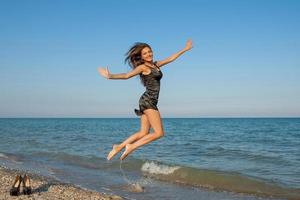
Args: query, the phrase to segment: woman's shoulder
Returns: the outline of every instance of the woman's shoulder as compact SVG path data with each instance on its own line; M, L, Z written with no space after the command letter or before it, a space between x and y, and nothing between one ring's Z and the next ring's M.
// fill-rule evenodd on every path
M150 74L151 70L149 67L144 64L142 64L136 67L140 68L141 72L141 75L146 75Z

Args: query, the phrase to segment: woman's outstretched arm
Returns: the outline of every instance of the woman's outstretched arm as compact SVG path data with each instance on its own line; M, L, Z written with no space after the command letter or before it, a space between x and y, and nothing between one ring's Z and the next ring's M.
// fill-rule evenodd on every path
M192 42L189 38L189 40L187 40L185 47L181 50L176 53L173 54L169 57L163 60L159 61L157 61L157 65L160 67L162 67L162 66L167 64L173 61L179 57L181 55L192 48Z
M144 67L145 66L141 65L132 70L127 73L114 74L110 74L108 68L104 68L100 67L98 69L98 73L102 76L108 79L128 79L141 73L144 71Z

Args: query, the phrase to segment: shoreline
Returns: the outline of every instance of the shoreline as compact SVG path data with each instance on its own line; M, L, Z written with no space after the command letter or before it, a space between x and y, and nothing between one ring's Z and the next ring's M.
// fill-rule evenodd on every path
M22 184L20 190L21 194L18 196L10 196L10 190L12 186L15 179L16 175L23 175L26 173L19 170L11 169L0 166L0 199L14 199L14 200L18 199L35 200L44 200L81 199L106 200L122 200L123 198L119 196L111 194L107 194L82 188L73 184L60 182L60 181L44 176L26 172L29 176L31 181L32 193L31 195L26 195L22 194Z

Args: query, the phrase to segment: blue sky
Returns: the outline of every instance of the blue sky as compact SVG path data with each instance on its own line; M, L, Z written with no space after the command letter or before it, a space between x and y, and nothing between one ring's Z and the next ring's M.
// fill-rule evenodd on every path
M97 66L108 66L112 73L122 73L131 69L124 63L124 54L134 42L146 42L152 46L155 60L163 59L184 47L186 39L192 38L194 48L170 64L162 68L163 76L159 104L162 117L295 117L300 116L300 1L252 0L186 1L146 1L124 0L103 1L99 0L86 1L66 0L28 0L24 1L14 0L0 0L0 117L136 117L133 110L138 107L138 100L144 89L137 77L126 80L107 80L99 76L96 70Z

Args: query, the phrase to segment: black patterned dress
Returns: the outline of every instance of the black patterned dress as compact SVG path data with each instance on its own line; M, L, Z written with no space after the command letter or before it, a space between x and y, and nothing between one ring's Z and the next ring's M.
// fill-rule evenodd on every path
M158 110L157 105L159 96L160 88L160 81L163 75L162 73L157 66L154 68L149 67L151 71L150 74L146 75L143 75L141 72L140 76L143 76L144 80L144 84L146 88L146 90L140 98L139 101L139 109L136 109L134 110L137 115L140 116L142 115L144 110L149 109L153 109Z

